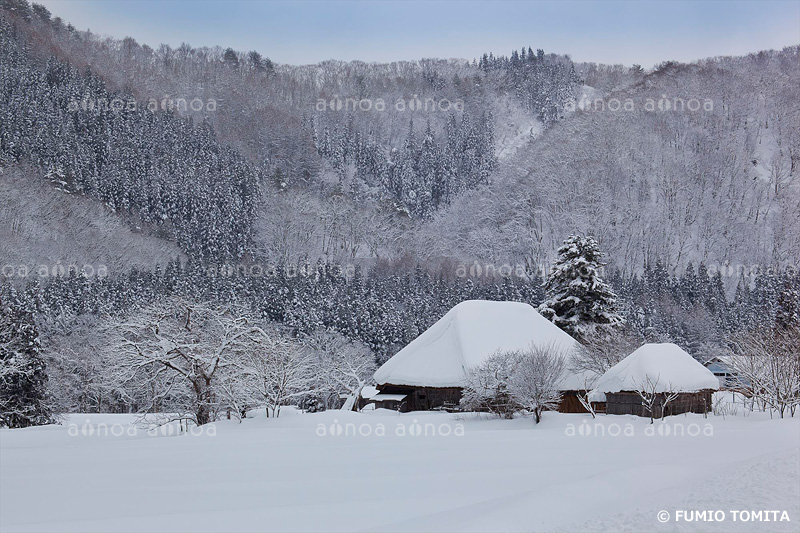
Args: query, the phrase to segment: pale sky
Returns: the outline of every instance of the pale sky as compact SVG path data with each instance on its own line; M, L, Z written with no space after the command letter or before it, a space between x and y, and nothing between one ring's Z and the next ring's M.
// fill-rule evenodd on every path
M307 64L329 59L375 61L411 60L429 57L474 59L486 51L505 56L524 45L555 53L570 54L573 60L605 63L640 64L648 68L664 60L687 61L721 55L738 55L800 43L800 1L675 1L657 2L635 1L382 1L135 0L34 0L80 29L118 38L129 36L154 48L163 43L176 47L184 41L195 47L220 45L242 51L256 50L278 63Z

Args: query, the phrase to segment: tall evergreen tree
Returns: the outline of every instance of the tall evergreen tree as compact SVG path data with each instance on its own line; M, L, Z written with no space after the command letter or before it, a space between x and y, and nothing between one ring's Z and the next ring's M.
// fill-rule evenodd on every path
M599 270L605 264L601 262L602 253L595 238L570 235L558 250L558 257L545 283L546 300L539 306L539 313L581 342L611 334L615 328L622 325L624 321L617 311L616 296L608 285L599 277Z
M45 363L39 354L40 346L37 332L31 313L24 309L16 299L11 291L7 296L0 295L0 426L19 428L45 424L52 421L52 416L46 401L47 376Z
M776 303L775 324L777 328L787 329L791 327L800 327L800 291L787 274L784 274L784 282Z

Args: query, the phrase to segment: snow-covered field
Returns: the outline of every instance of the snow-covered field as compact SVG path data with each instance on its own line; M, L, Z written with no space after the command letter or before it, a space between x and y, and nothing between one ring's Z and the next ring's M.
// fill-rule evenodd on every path
M508 421L479 416L438 413L344 412L301 414L285 408L279 419L266 419L261 413L241 423L226 420L207 427L201 435L152 433L127 425L136 419L128 415L73 415L61 425L18 430L0 430L0 530L5 531L631 531L798 531L800 527L800 419L772 420L765 413L724 417L695 415L671 417L651 427L647 418L547 413L538 427L527 417ZM786 511L790 522L733 522L733 511ZM724 511L725 522L676 522L676 512ZM658 512L667 511L669 522L659 523Z

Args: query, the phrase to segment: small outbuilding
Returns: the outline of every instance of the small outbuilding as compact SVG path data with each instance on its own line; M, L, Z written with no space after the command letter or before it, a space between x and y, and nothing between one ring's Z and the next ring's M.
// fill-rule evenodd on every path
M714 356L703 365L717 377L720 383L720 388L728 390L738 390L743 388L743 384L740 382L738 374L730 362L729 356Z
M508 351L527 348L532 344L539 346L551 346L565 354L569 354L577 344L573 338L543 317L530 305L518 302L469 300L459 303L428 329L380 367L374 375L380 394L370 401L378 400L381 395L404 396L398 403L400 411L408 411L456 408L460 401L468 370L479 365L497 351ZM565 396L560 409L567 412L586 412L577 400L577 391L585 389L587 383L591 384L598 377L593 372L569 372L560 387Z
M710 411L712 404L712 393L720 388L719 380L713 373L677 345L669 343L643 345L603 374L597 381L589 398L593 402L605 402L606 414L630 414L656 418L690 412L703 413Z

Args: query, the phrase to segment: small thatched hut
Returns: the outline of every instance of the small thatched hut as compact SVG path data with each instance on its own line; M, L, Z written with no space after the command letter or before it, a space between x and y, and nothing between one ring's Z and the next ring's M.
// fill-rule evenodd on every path
M610 369L598 379L590 396L591 401L605 402L606 414L630 414L657 418L689 412L704 413L711 409L713 391L719 390L719 381L713 373L675 344L665 343L643 345Z

